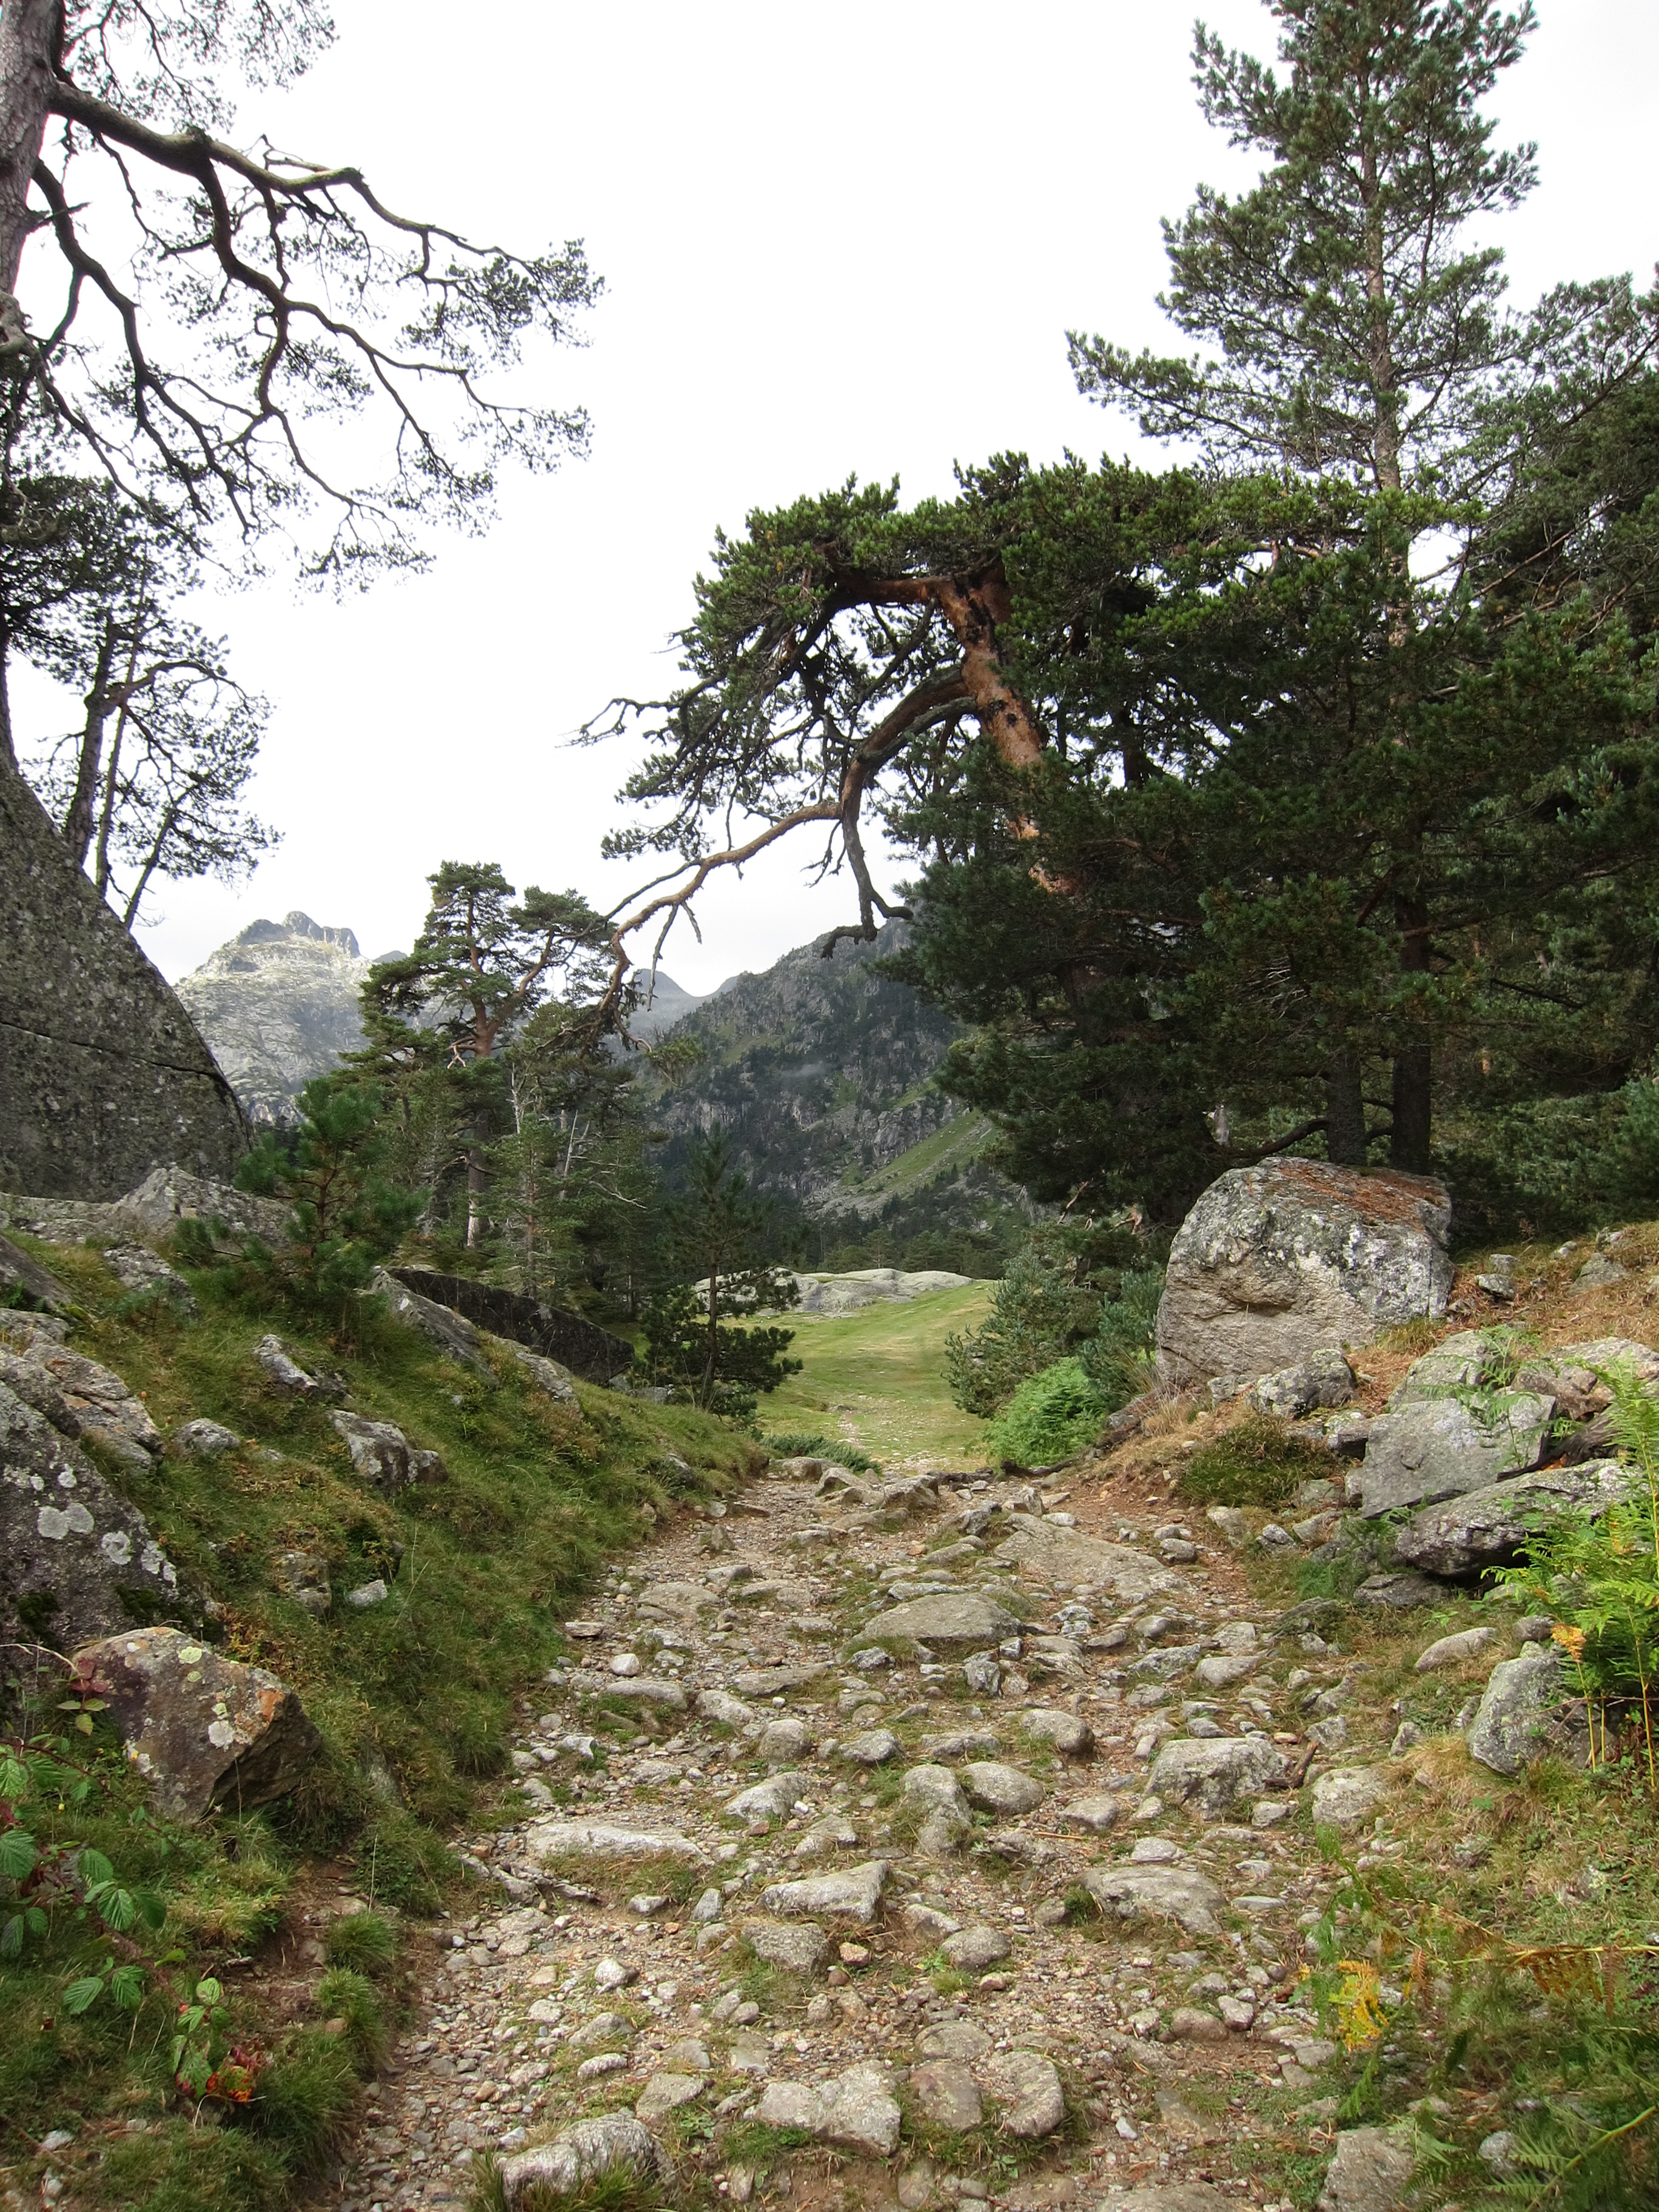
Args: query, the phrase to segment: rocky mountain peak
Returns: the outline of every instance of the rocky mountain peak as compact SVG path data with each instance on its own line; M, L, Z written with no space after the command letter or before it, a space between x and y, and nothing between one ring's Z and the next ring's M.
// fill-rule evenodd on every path
M341 1054L357 1049L363 1042L357 994L370 966L349 927L321 925L297 908L278 921L255 920L176 987L226 1076L256 1122L291 1120L298 1092L307 1081L335 1067Z

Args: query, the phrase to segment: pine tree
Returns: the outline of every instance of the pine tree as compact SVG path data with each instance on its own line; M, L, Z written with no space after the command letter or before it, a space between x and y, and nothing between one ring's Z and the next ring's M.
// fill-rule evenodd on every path
M793 1275L767 1257L772 1209L749 1195L746 1178L732 1167L723 1135L718 1131L690 1150L683 1188L665 1210L665 1259L676 1280L647 1305L644 1327L653 1372L684 1385L700 1406L750 1419L758 1394L772 1390L803 1363L785 1356L794 1332L772 1325L735 1328L729 1323L798 1304L799 1292Z
M520 899L497 865L447 862L428 879L433 896L427 920L410 954L373 968L363 986L362 1000L370 1042L365 1063L418 1103L421 1134L432 1153L434 1178L447 1162L447 1119L453 1122L465 1163L468 1249L479 1249L485 1237L489 1146L506 1117L507 1093L502 1050L557 986L567 1002L597 1000L610 926L576 892L549 893L531 886Z

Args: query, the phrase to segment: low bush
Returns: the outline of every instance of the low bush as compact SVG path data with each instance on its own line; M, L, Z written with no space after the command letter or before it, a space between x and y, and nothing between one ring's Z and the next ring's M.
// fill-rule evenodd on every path
M820 1434L788 1433L765 1437L762 1440L765 1449L775 1458L822 1457L850 1470L880 1474L880 1464L858 1447L844 1439L827 1437Z
M1026 1465L1043 1465L1064 1459L1093 1442L1110 1409L1107 1397L1078 1358L1059 1361L1022 1382L988 1432L987 1443L991 1453Z
M1284 1423L1269 1416L1252 1413L1204 1448L1192 1454L1182 1473L1178 1487L1181 1497L1194 1504L1272 1507L1285 1503L1303 1480L1329 1471L1330 1454L1289 1434Z

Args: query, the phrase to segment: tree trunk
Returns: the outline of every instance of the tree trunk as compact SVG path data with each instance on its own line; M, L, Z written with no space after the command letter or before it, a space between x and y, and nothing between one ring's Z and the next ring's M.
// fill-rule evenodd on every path
M94 834L95 801L99 793L104 733L110 706L109 679L116 642L113 618L106 610L93 682L86 699L86 714L75 789L63 828L64 839L77 867L84 866Z
M1432 1053L1427 1033L1422 1033L1395 1054L1393 1074L1390 1165L1412 1171L1427 1174L1431 1166ZM1427 974L1431 963L1426 909L1420 900L1401 899L1396 905L1396 920L1401 933L1401 964L1404 975Z
M0 13L0 352L13 352L24 339L15 295L22 251L30 233L27 202L33 173L41 153L56 65L61 52L63 12L61 0L5 0Z
M476 1249L483 1241L483 1202L485 1187L483 1150L488 1133L483 1116L475 1118L471 1133L472 1140L467 1149L467 1176L468 1216L466 1245L469 1249Z
M1362 1170L1367 1164L1367 1139L1358 1059L1350 1049L1334 1053L1328 1062L1325 1079L1327 1104L1326 1134L1328 1157L1334 1164Z
M12 732L9 681L9 636L4 627L0 624L0 774L19 772Z
M1034 767L1046 750L1046 734L1001 667L996 641L996 627L1010 612L1011 593L1000 566L969 581L954 577L938 580L933 594L963 651L963 682L981 727L1004 763L1015 767Z

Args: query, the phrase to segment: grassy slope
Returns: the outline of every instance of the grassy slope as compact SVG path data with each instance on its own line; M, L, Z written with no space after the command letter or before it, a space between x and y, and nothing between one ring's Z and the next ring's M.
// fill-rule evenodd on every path
M971 1461L981 1452L985 1425L954 1407L943 1376L944 1344L946 1334L978 1324L988 1310L995 1285L978 1282L963 1289L933 1293L907 1304L884 1303L840 1317L787 1316L796 1333L791 1355L802 1358L805 1370L763 1401L759 1420L767 1432L836 1428L881 1462L921 1457L938 1464Z
M452 1877L443 1836L502 1765L514 1701L561 1650L560 1626L599 1561L674 1510L677 1497L720 1491L757 1462L752 1446L692 1410L645 1407L583 1385L574 1410L530 1391L509 1358L492 1387L385 1317L366 1316L355 1342L335 1342L295 1315L226 1299L198 1277L201 1317L185 1324L166 1309L135 1311L94 1252L35 1247L83 1305L71 1342L141 1388L163 1432L198 1414L222 1420L247 1441L216 1462L167 1456L148 1474L112 1476L145 1513L189 1589L219 1608L212 1635L228 1653L266 1665L297 1687L325 1743L295 1798L273 1813L181 1833L149 1824L113 1740L72 1741L92 1785L79 1808L34 1801L27 1817L40 1840L95 1841L125 1879L155 1881L170 1905L161 1942L185 1953L170 1973L173 1993L276 1929L322 1855L396 1910L434 1911ZM316 2112L337 2125L355 2090L313 2021L272 2019L252 1977L239 1977L238 2030L282 2057L246 2128L191 2132L167 2093L164 2034L172 1995L157 1982L135 2027L101 2007L75 2021L63 2015L61 1989L102 1954L87 1929L60 1911L43 1949L5 1972L8 2001L0 2009L0 2162L52 2127L66 2127L88 2148L136 2115L147 2122L143 2142L86 2179L80 2198L168 2212L211 2202L228 2209L275 2203L320 2144ZM394 1422L445 1457L451 1480L383 1498L358 1482L324 1407L289 1402L271 1389L252 1355L258 1338L273 1327L304 1364L343 1371L354 1409ZM337 1602L319 1622L274 1589L272 1560L289 1549L324 1554ZM345 1590L380 1577L392 1587L388 1601L362 1612L343 1603ZM277 2094L297 2069L306 2093L300 2118Z

